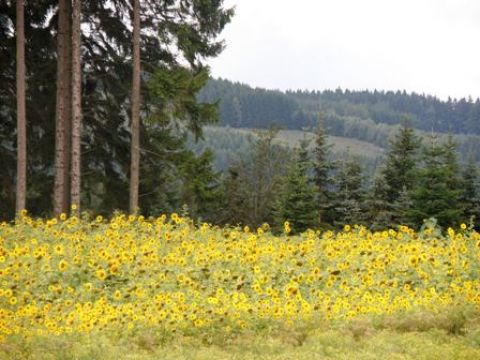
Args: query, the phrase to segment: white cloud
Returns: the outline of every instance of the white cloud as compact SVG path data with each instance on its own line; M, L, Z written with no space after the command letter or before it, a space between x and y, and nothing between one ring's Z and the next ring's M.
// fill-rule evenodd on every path
M477 44L480 38L480 2L475 0L241 0L226 0L226 6L236 5L237 13L224 32L227 48L219 57L211 61L213 75L268 88L292 89L301 88L317 89L334 88L404 90L429 93L444 98L469 96L480 97L480 48Z

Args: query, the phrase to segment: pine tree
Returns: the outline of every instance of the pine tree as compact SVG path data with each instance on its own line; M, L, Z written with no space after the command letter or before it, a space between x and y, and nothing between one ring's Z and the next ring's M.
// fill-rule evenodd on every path
M26 85L25 78L25 37L24 14L24 0L16 0L16 7L16 82L17 110L17 166L16 189L16 212L18 213L26 207L27 151L26 118L26 102L25 89Z
M81 192L81 146L82 124L82 80L81 45L81 14L82 0L73 0L72 13L72 130L71 187L71 202L76 208L77 214L80 210Z
M412 202L412 207L407 213L407 217L410 222L419 226L424 220L432 217L437 219L438 223L442 226L452 226L458 224L462 211L458 206L458 201L459 191L451 189L449 185L450 172L445 163L445 148L438 145L435 137L431 138L431 146L424 149L424 166L418 173L417 181L416 185L410 194Z
M56 91L55 120L55 167L54 190L53 202L54 214L58 215L63 212L67 213L70 207L69 200L70 196L69 192L70 186L70 155L71 133L71 117L72 113L71 102L71 92L72 88L71 83L71 55L71 43L72 39L71 28L71 0L59 0L58 12L57 49L57 68Z
M133 0L133 74L131 100L131 153L130 176L130 189L129 204L130 213L135 214L138 212L139 206L138 200L140 163L140 79L140 72L141 68L140 59L140 0Z
M330 150L332 145L328 143L328 138L321 115L320 116L317 126L315 139L313 168L314 174L314 183L316 187L317 194L318 212L318 224L326 223L332 221L332 195L331 191L333 186L333 181L331 175L334 166L330 158L331 157Z

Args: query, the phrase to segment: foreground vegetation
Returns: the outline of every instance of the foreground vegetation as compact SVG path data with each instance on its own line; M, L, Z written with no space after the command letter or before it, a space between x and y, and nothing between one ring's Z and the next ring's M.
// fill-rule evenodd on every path
M369 321L353 321L347 324L320 324L314 328L293 329L279 329L258 332L246 331L240 334L204 333L200 336L177 335L168 339L150 331L146 331L120 336L113 336L108 334L82 335L42 336L24 340L18 336L10 338L9 342L0 344L0 357L8 359L60 359L64 360L77 359L100 360L135 359L141 360L166 359L333 359L430 359L463 359L468 360L480 358L480 329L477 319L466 325L464 334L452 334L445 330L440 321L446 318L415 314L406 319L390 316L388 322L376 325Z
M52 359L79 358L89 359L124 358L262 358L323 358L381 358L382 353L390 358L438 358L441 349L444 358L480 358L480 326L478 320L480 297L479 263L480 257L480 234L464 225L457 231L450 229L444 234L428 223L420 233L405 227L381 232L371 232L360 226L347 226L339 233L309 231L290 237L290 226L287 222L281 235L273 235L266 224L258 229L213 227L207 224L196 226L189 219L178 216L151 218L118 215L109 220L99 217L92 219L63 216L59 219L35 220L25 214L13 224L0 224L0 357Z

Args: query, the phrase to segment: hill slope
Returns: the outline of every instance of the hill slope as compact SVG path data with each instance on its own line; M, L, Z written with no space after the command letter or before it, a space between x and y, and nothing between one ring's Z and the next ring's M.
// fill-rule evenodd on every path
M194 142L193 138L189 138L189 147L199 153L208 148L212 149L215 154L215 167L220 170L227 170L231 162L243 156L247 155L251 148L258 129L237 128L216 126L206 126L203 131L204 135L202 140ZM350 138L334 136L328 136L329 142L332 145L331 149L333 158L339 158L347 153L355 154L369 170L373 169L383 155L385 151L384 149L371 143L366 142ZM299 147L301 140L305 138L310 141L312 148L315 135L314 133L297 130L281 130L278 134L275 142L292 148Z
M389 139L405 119L409 119L411 126L418 130L420 135L425 137L431 133L432 129L442 137L449 132L454 133L463 157L472 152L480 161L480 100L465 99L442 101L435 97L399 92L331 90L319 91L290 91L286 92L256 88L222 79L216 80L212 79L199 94L200 101L219 101L220 117L220 125L242 128L265 128L275 123L289 130L309 130L315 127L320 112L330 135L338 137L358 140L384 149L388 147Z

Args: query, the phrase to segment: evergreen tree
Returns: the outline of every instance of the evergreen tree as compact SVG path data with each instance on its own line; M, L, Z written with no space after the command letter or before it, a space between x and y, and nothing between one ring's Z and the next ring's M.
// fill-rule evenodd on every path
M443 147L444 149L444 162L447 173L448 171L447 185L451 191L460 190L460 178L459 180L460 172L460 167L458 163L457 149L458 145L455 141L452 134L449 134L446 142Z
M253 149L251 166L246 167L247 173L250 180L250 187L251 194L249 197L252 206L252 210L248 224L255 227L259 226L265 222L269 223L273 223L273 206L275 198L279 191L281 179L288 165L288 155L287 150L273 143L278 133L278 128L271 128L270 130L258 133L258 138Z
M480 184L478 167L473 157L471 155L464 167L460 181L462 191L460 195L460 202L464 208L463 217L464 221L469 221L473 219L476 224L480 219Z
M385 189L382 200L387 204L393 205L392 212L392 223L399 224L400 220L403 216L394 210L398 208L395 204L399 199L402 191L410 191L414 186L416 179L416 171L418 160L418 152L420 145L420 140L415 134L413 129L405 122L393 139L392 139L383 170L383 175L385 179Z
M181 193L181 203L187 205L191 218L197 220L214 222L218 221L216 215L219 209L219 173L214 170L212 163L214 155L209 148L197 157L192 153L188 153L188 159L182 162L180 169L183 176L183 183Z
M117 209L128 211L128 187L129 183L130 141L129 117L131 104L130 97L133 52L131 34L132 0L115 0L114 5L109 0L81 1L81 55L81 102L83 123L81 136L82 170L81 194L86 208L107 213ZM61 52L57 40L73 38L71 31L59 23L73 25L71 1L46 0L42 1L29 1L25 9L25 54L27 73L26 100L28 133L28 177L30 186L27 200L30 212L35 215L50 216L53 197L56 213L69 208L69 164L71 159L68 141L72 139L70 130L71 118L63 112L72 113L71 97L68 90L72 82L59 75L57 65L64 64L63 75L73 73L72 66L61 60L63 52L72 61L72 45L66 44ZM152 0L141 0L142 7L149 10L142 13L142 31L140 41L142 56L142 80L152 79L158 69L175 72L182 67L195 74L206 71L205 60L219 54L223 48L223 41L219 41L218 36L232 17L234 11L225 7L223 1L186 1L168 4ZM16 133L15 88L15 38L12 24L16 24L15 1L0 0L0 107L0 162L9 168L0 171L0 218L13 218L15 211L15 138ZM167 190L158 169L169 173L170 167L179 165L168 161L175 157L163 156L165 151L184 151L180 149L162 148L160 153L154 144L170 134L182 138L184 130L200 135L204 117L198 116L197 108L184 103L187 109L182 116L171 116L176 124L183 123L181 127L161 126L162 134L149 124L140 124L142 136L141 145L151 145L146 148L141 146L142 162L153 169L152 162L160 157L169 163L157 164L157 179L147 179L142 175L141 193L161 196ZM159 106L167 113L175 99L167 98L158 99L144 81L141 86L142 112L145 121ZM55 118L64 122L65 130L58 126L59 132L65 133L64 141L56 140ZM64 111L59 110L60 98L65 100ZM63 170L55 167L60 164L60 158L64 164ZM109 204L109 208L99 209L100 204ZM56 191L55 197L51 196L53 187ZM61 78L64 86L58 86ZM151 188L145 189L147 183Z
M310 178L309 174L311 170L311 162L308 155L308 142L304 139L301 143L300 147L297 151L296 160L291 164L284 181L281 192L278 196L278 202L276 206L275 224L282 229L284 221L289 221L292 227L293 232L302 232L310 228L316 227L318 219L316 196L316 189Z
M415 134L413 129L405 123L391 141L384 167L383 173L387 187L386 196L385 200L391 203L395 202L399 197L400 193L404 187L408 190L412 189L415 179L415 171L418 161L418 151L420 147L420 140Z
M273 224L275 217L277 198L281 190L282 181L291 160L290 151L286 148L273 143L278 131L277 129L273 128L267 131L259 132L252 146L251 154L247 157L236 162L230 167L229 174L223 187L225 191L225 203L229 205L224 206L224 217L228 223L248 225L252 227L257 227L265 223Z
M62 213L68 213L70 210L70 166L71 156L70 152L71 138L71 118L72 114L71 101L71 93L72 57L71 8L72 5L71 0L58 0L57 30L56 42L57 48L57 65L56 92L55 115L55 154L54 169L55 167L54 182L53 211L56 216Z
M334 222L336 226L347 224L358 224L362 223L365 217L363 210L363 206L365 198L364 180L361 166L357 158L347 158L342 161L336 178L334 205L335 217Z
M410 195L412 202L412 207L407 213L407 217L410 222L417 225L422 224L424 220L432 217L437 219L438 223L442 226L450 226L457 225L460 219L462 212L458 205L458 201L459 191L451 189L449 185L450 172L445 163L445 148L438 145L436 138L432 137L431 142L431 146L424 149L424 167L418 172L417 183Z
M76 212L80 212L81 198L81 152L82 122L83 118L82 111L82 73L81 32L82 0L73 0L72 5L72 85L72 130L71 177L70 196L72 204L76 206Z
M221 184L221 201L222 199L221 211L216 215L219 222L230 225L249 224L250 219L250 215L252 211L252 203L248 200L251 196L250 189L251 189L250 180L245 169L249 166L244 160L240 160L231 165L226 176Z
M16 188L16 211L17 213L26 208L26 193L27 171L27 150L26 102L25 89L26 85L25 78L25 37L24 14L24 0L16 0L16 7L16 82L17 112L17 165Z
M393 205L393 210L396 215L396 225L405 225L413 228L417 225L411 221L409 217L409 213L414 205L412 200L410 191L407 190L404 186L401 192L398 199Z
M131 147L130 176L129 207L130 213L135 214L139 211L139 201L138 197L139 193L140 163L140 92L141 78L140 39L140 0L133 0L133 39L132 43L133 51L133 61L131 103Z
M385 200L387 197L387 193L388 187L383 173L384 169L382 168L377 168L374 177L373 183L368 193L365 203L367 210L368 223L369 223L372 230L381 230L392 226L392 204Z
M331 157L330 150L332 145L328 143L328 137L324 125L321 113L317 126L315 139L313 168L314 175L313 180L316 187L317 194L318 212L318 224L320 224L332 221L332 195L333 181L331 175L334 165L330 158Z

